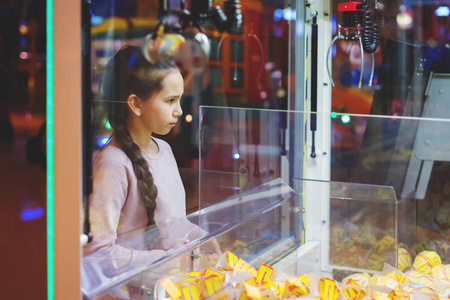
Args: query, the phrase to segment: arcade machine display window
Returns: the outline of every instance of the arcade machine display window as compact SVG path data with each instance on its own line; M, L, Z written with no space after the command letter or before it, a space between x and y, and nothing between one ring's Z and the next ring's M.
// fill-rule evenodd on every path
M394 40L388 40L386 45L370 112L371 115L392 116L388 118L364 118L345 124L350 147L332 147L332 169L331 180L354 182L386 186L393 186L398 200L398 232L399 242L404 243L412 256L423 250L435 250L441 255L443 263L450 263L450 252L445 250L450 246L450 199L449 195L450 185L450 158L449 145L444 142L450 138L447 126L450 115L450 103L444 98L450 82L450 50L445 48L435 49ZM431 120L444 120L441 126L431 125L436 123ZM332 127L342 126L336 118L332 123Z

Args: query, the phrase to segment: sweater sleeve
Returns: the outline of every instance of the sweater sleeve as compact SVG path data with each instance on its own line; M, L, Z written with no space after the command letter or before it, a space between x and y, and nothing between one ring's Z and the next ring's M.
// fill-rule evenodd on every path
M91 229L93 236L93 241L85 246L84 251L88 253L94 252L103 247L110 246L114 244L117 238L117 230L121 211L127 197L128 182L127 169L125 164L120 158L120 154L113 150L100 153L94 163L93 174L93 192L90 199L90 217Z

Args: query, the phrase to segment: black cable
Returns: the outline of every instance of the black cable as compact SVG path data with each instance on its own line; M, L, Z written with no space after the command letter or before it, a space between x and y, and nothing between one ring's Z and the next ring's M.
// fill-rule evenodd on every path
M360 6L363 10L363 27L365 27L362 37L363 48L365 52L370 54L375 52L378 46L379 40L379 28L375 21L375 16L373 20L370 16L371 14L369 10L369 5L367 4L367 0L363 0Z
M224 2L224 11L218 6L212 8L210 12L212 20L219 31L223 31L225 30L232 34L237 34L241 32L242 28L243 19L241 9L240 0L229 0Z
M314 17L313 20L312 30L311 55L312 56L311 63L311 119L310 128L312 135L312 142L311 157L314 158L316 157L315 144L315 133L317 129L317 80L318 58L318 36L317 17Z

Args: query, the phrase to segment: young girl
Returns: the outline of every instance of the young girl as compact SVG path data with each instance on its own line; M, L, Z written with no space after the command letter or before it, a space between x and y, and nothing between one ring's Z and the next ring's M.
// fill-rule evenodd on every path
M90 218L93 241L84 246L84 254L88 255L101 249L111 255L126 257L129 251L149 263L165 255L165 251L155 249L142 240L143 244L124 247L125 242L143 234L149 225L156 224L163 239L163 249L176 248L180 245L203 235L205 232L187 220L186 215L185 192L171 148L164 140L152 137L153 133L161 135L168 134L177 123L182 113L180 102L184 90L182 75L171 58L164 59L152 64L145 60L139 47L127 46L119 51L107 64L102 82L101 99L108 106L108 119L113 131L110 141L94 159L94 185L93 194L90 200Z

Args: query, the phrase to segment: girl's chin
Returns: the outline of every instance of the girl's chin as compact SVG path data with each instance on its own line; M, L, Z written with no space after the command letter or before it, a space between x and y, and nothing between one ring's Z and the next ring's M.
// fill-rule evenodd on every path
M172 128L165 130L163 132L163 130L159 132L154 132L155 134L163 136L169 134L171 132Z

